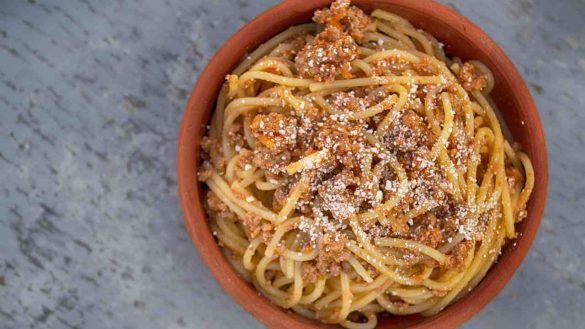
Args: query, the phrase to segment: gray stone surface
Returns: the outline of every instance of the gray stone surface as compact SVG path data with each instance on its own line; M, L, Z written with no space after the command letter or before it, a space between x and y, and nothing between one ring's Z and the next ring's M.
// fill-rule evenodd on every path
M184 231L176 194L175 139L184 104L197 75L220 44L240 26L275 1L123 0L4 0L0 2L0 328L256 328L261 326L226 296L212 278ZM547 211L533 249L512 281L500 295L465 327L470 328L578 328L585 324L585 220L585 129L585 2L577 0L550 1L540 0L454 0L447 2L479 25L502 45L528 82L537 102L547 135L550 160L550 185Z

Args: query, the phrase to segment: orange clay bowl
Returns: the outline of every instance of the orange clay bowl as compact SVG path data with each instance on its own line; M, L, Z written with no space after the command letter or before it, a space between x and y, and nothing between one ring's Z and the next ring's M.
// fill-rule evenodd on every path
M459 56L463 61L478 59L490 68L495 78L495 86L491 95L498 106L515 140L519 142L532 160L536 177L534 190L527 206L528 216L516 227L519 234L515 244L510 242L504 246L502 255L478 286L461 299L433 317L411 316L394 316L380 321L377 328L453 328L459 326L478 312L506 285L526 255L538 229L545 204L547 184L547 160L544 136L535 104L519 73L500 47L475 25L465 18L448 8L429 0L353 0L354 4L368 13L377 8L391 11L408 19L412 24L429 32L446 45L445 49L450 56ZM193 241L211 272L226 292L247 311L270 328L331 328L335 326L322 324L278 307L257 292L254 287L239 276L224 257L212 235L202 206L201 189L196 178L199 162L199 144L225 76L232 71L248 52L252 51L273 36L289 27L310 21L315 10L329 5L331 1L323 0L288 0L266 11L247 24L226 42L210 61L193 89L185 110L178 139L178 190L186 227Z

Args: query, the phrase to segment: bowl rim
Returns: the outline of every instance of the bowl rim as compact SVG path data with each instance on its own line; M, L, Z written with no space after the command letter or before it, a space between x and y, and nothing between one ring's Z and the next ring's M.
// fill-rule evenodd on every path
M265 11L246 24L228 39L210 60L195 84L185 108L177 141L177 170L178 192L186 229L205 263L220 286L245 310L268 327L293 328L331 328L331 325L325 325L280 308L262 296L236 272L224 257L209 228L201 202L196 172L198 166L199 140L201 136L193 135L194 131L205 131L198 125L205 125L217 97L219 86L209 86L210 81L217 79L217 71L229 64L229 72L243 57L232 55L243 48L239 44L242 39L254 42L254 46L246 47L245 51L252 50L266 40L259 40L252 37L265 27L267 23L275 20L291 22L294 16L309 8L313 10L327 5L331 0L306 1L302 0L286 0ZM467 38L484 52L494 55L494 64L500 65L508 74L503 77L509 86L514 86L514 94L521 110L528 120L526 128L531 139L535 141L535 153L531 155L537 178L528 208L528 216L524 221L522 235L512 247L507 247L505 259L497 262L477 286L468 294L436 315L425 319L409 327L414 328L451 328L461 325L477 313L499 293L509 281L525 257L536 235L545 208L548 177L547 155L543 130L535 104L524 81L510 60L499 46L477 26L462 15L443 5L430 0L380 0L371 2L386 3L440 18L460 33L458 37ZM479 41L472 41L470 35Z

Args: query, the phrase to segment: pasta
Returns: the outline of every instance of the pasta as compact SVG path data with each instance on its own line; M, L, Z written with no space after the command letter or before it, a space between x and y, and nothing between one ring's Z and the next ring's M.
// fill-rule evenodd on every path
M214 235L235 268L272 302L304 316L350 328L375 328L380 313L434 315L475 287L491 267L505 242L516 237L515 224L526 217L526 205L535 182L530 158L505 137L488 95L496 82L486 66L478 62L446 57L442 44L425 31L417 30L405 18L378 9L367 15L346 0L338 0L328 9L316 11L313 23L291 27L256 49L225 80L206 136L202 140L203 160L198 177L207 189L206 208Z

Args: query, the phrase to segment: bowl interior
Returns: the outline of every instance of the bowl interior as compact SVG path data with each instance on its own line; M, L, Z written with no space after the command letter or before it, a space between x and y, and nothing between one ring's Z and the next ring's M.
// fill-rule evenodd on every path
M520 143L532 160L536 177L535 188L527 206L528 216L517 228L519 235L515 245L509 244L505 245L502 255L479 285L467 295L435 316L426 318L416 315L384 319L379 322L379 328L398 328L415 327L450 328L459 325L474 315L504 287L524 257L536 233L544 206L547 182L547 163L543 132L534 103L526 86L511 62L494 42L473 24L450 9L431 1L391 0L354 0L353 3L367 12L377 8L388 10L407 18L417 27L428 31L444 44L449 56L457 56L465 60L478 59L492 70L496 81L492 96L515 140ZM246 54L274 35L293 25L310 21L314 10L328 5L331 1L323 0L312 1L298 0L288 0L262 14L242 28L217 52L199 78L185 110L178 142L178 180L180 200L187 228L204 261L220 284L241 306L269 327L290 328L326 328L331 327L284 310L270 303L234 271L212 237L201 203L201 197L197 178L199 143L225 76L237 65Z

